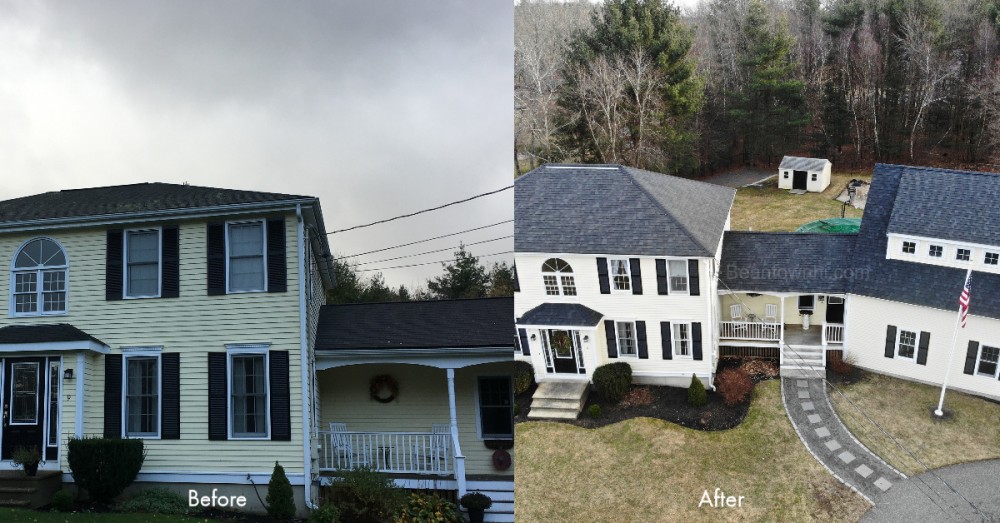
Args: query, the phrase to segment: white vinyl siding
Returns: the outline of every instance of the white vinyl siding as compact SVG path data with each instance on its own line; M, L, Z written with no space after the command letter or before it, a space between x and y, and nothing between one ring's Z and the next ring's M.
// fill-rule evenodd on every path
M127 298L158 297L161 291L161 251L160 228L149 230L130 230L125 232L124 239L124 266L125 270L124 295Z
M265 235L265 226L263 221L227 223L227 275L228 289L229 293L262 291L266 290Z

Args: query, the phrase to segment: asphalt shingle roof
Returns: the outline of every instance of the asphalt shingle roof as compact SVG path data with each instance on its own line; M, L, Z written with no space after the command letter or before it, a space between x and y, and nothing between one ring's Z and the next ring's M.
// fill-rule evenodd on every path
M784 156L779 166L779 169L814 171L824 171L826 164L830 163L829 160L824 159L800 157L788 156Z
M164 183L142 183L138 184L55 191L0 202L0 226L11 223L39 220L80 218L86 217L131 214L161 211L193 209L240 204L265 203L293 200L314 199L313 197L261 192L214 188Z
M593 327L597 325L604 315L581 304L559 303L544 303L524 313L518 321L518 325L547 326L588 327Z
M477 299L327 305L322 307L317 328L316 350L452 348L509 347L513 350L513 298L485 298Z
M734 189L682 178L616 165L544 165L515 180L515 251L524 252L709 257L715 255L735 194Z
M854 260L855 272L850 291L855 294L948 310L956 310L958 297L963 286L965 273L962 269L942 267L914 262L886 259L887 231L898 206L915 205L925 208L935 203L933 194L926 194L927 203L914 200L919 194L902 187L902 183L923 177L932 185L938 182L944 191L949 187L960 193L967 193L967 185L982 193L982 197L975 197L968 203L974 206L975 228L986 229L982 234L994 237L998 232L998 221L985 218L996 215L995 203L984 205L997 175L922 167L876 164L856 247ZM970 314L1000 319L1000 275L979 272L973 274L973 289L970 300ZM924 216L924 220L936 222L927 226L940 230L944 238L957 238L957 230L964 224L952 222L951 212L934 212ZM900 216L909 215L909 211L900 209ZM942 206L949 210L954 210L953 206ZM958 216L967 216L963 210Z
M82 341L92 341L107 346L103 342L72 325L63 323L64 324L12 325L0 328L0 345Z
M1000 191L1000 175L993 173L981 173L928 168L908 167L900 173L898 187L888 226L888 232L1000 246L1000 227L994 226L1000 222L1000 207L995 203Z
M735 291L760 291L820 293L847 293L850 283L856 234L748 232L730 232L725 233L719 275L723 291L727 287Z

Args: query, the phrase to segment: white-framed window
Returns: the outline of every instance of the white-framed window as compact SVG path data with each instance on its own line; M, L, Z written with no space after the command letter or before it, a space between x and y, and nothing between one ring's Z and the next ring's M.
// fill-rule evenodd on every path
M689 283L688 260L667 260L668 271L669 291L672 294L676 293L680 294L689 292Z
M552 258L544 262L542 268L544 286L547 295L562 295L573 296L577 295L577 291L572 267L562 259Z
M798 309L801 311L813 311L815 308L815 295L800 295L798 298Z
M899 358L909 359L913 360L916 356L916 349L919 332L901 329L898 329L896 347L896 353Z
M123 435L127 437L159 438L161 433L162 409L162 378L161 349L157 347L128 349L123 349L123 374L122 378L123 390Z
M161 293L161 266L162 262L161 239L161 229L126 230L124 234L124 298L134 298L159 297Z
M997 380L998 368L998 362L1000 362L1000 347L981 345L977 363L976 374L990 377Z
M691 340L690 331L691 333L690 323L671 323L671 327L672 345L674 356L680 358L691 357Z
M971 249L965 248L956 248L956 261L969 261L971 257Z
M631 290L631 285L629 260L624 258L609 258L608 262L609 266L609 275L611 279L611 287L612 291L626 292Z
M512 381L509 376L478 376L477 398L480 438L485 439L512 439L514 435L513 412L513 394Z
M928 253L930 257L943 257L943 246L939 245L930 245L929 248Z
M916 242L910 241L902 241L902 252L906 254L915 254L916 250Z
M59 443L60 426L59 421L59 400L61 392L61 361L57 360L50 360L49 365L49 391L48 398L49 406L47 414L48 416L48 426L46 439L48 447L57 447Z
M36 425L39 421L39 401L38 394L40 375L39 362L18 362L11 364L10 405L10 425Z
M985 252L984 259L984 264L989 265L998 265L1000 262L1000 253L992 252Z
M15 254L11 274L11 315L18 316L65 314L67 310L67 297L68 261L64 250L57 242L48 238L35 238L23 244Z
M615 323L616 331L616 337L618 345L618 353L619 357L637 357L637 343L635 326L635 322L622 322L620 321Z
M233 222L227 223L226 241L227 245L227 288L229 293L252 292L259 292L267 290L266 259L266 226L264 220L255 220L244 222Z
M263 345L228 347L227 380L229 403L228 425L230 439L268 439L270 435L270 420L268 347Z

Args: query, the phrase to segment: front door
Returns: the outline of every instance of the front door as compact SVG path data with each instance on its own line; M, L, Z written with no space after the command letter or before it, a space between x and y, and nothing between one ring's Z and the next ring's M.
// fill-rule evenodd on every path
M793 176L793 189L807 190L807 181L808 175L807 171L794 171Z
M37 448L42 456L45 418L45 397L46 367L44 358L6 358L3 367L3 391L2 398L3 412L2 445L0 445L0 459L7 460L11 458L15 449L22 446Z
M834 297L832 296L827 298L826 319L826 323L841 324L844 322L844 301L842 297Z
M559 373L568 373L575 374L578 372L577 367L577 351L572 335L569 331L561 330L550 330L549 344L553 361L554 372Z

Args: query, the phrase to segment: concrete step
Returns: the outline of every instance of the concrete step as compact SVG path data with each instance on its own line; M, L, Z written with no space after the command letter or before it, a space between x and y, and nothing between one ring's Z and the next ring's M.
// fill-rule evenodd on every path
M1 496L4 494L25 495L29 495L37 491L38 489L34 487L26 487L6 486L0 483L0 497L10 497L8 496Z
M531 408L527 417L530 419L577 419L578 411L574 409L563 409Z
M579 399L584 395L589 385L587 381L551 380L539 382L539 384L532 398L567 399Z
M581 407L581 398L573 399L538 398L532 398L531 409L562 409L578 411Z
M825 371L821 369L817 370L815 369L796 367L782 367L780 370L781 377L788 378L816 378L825 376Z
M31 506L31 500L27 499L14 499L4 498L0 497L0 506L4 507L21 508L26 508Z

